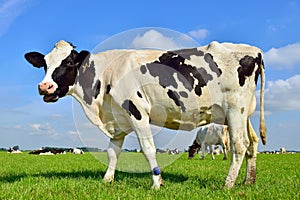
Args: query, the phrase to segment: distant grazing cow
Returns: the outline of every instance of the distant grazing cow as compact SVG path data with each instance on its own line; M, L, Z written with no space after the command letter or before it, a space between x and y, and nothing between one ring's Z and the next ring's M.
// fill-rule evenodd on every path
M167 153L168 151L167 150L157 149L156 148L156 153Z
M54 148L56 149L51 149L51 152L55 154L66 154L66 151L63 149L58 149Z
M65 150L56 148L50 148L46 147L48 148L41 148L34 150L30 152L29 153L29 154L44 155L51 155L60 154L64 154L66 153Z
M229 147L229 134L228 127L227 125L223 125L212 123L207 125L199 127L199 129L197 132L196 139L195 139L193 144L189 148L189 159L193 158L196 152L200 149L202 150L202 154L201 158L204 159L205 150L209 147L211 156L212 156L213 161L215 158L213 152L212 145L221 145L223 149L224 153L224 160L227 160L227 151Z
M56 155L50 151L48 152L42 152L38 154L40 155Z
M82 149L74 148L69 150L71 151L70 152L74 154L84 154L84 151Z
M33 154L38 155L42 153L52 152L51 151L49 148L39 148L30 152L29 153L29 154Z
M173 155L179 154L179 150L176 148L173 150L167 149L168 154Z
M110 138L108 153L108 167L104 177L105 182L113 182L117 161L126 135L133 131L135 132L152 173L152 188L159 188L162 182L161 172L156 159L156 150L151 130L150 123L156 125L177 130L192 130L199 126L214 122L222 124L227 120L229 128L232 150L232 158L225 184L226 188L233 188L245 155L247 160L245 184L254 183L256 179L256 159L258 140L250 122L250 117L254 111L256 104L255 91L257 86L258 78L261 77L260 110L260 133L263 143L266 143L266 131L264 117L264 69L261 50L255 47L243 44L221 43L213 42L208 45L195 48L169 51L157 50L111 50L91 55L88 51L77 52L71 43L64 41L58 41L50 53L44 55L38 52L30 52L25 55L26 60L35 67L43 67L46 73L44 78L38 86L39 93L45 102L54 102L67 95L73 96L81 105L88 119Z
M216 145L213 151L213 153L214 155L220 155L222 153L223 155L224 152L223 149L220 149L219 145ZM227 149L228 152L228 149ZM228 146L226 145L226 146ZM229 139L229 138L228 138ZM228 141L229 141L229 140Z
M285 154L286 153L286 149L283 147L281 147L280 150L281 154Z
M15 147L10 147L7 152L9 153L13 153L13 154L17 153L21 153L23 152L18 149L13 148Z

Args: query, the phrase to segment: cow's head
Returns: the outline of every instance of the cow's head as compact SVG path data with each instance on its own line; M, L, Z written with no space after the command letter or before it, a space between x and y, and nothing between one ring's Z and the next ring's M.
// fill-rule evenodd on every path
M30 52L25 55L26 60L34 66L38 68L43 67L46 74L44 78L40 84L39 82L38 88L39 94L44 96L43 100L46 102L56 102L59 98L64 96L68 94L70 88L75 82L78 70L85 58L89 55L89 51L82 51L79 53L73 49L76 48L70 43L62 40L57 43L52 51L46 55L36 52Z
M195 139L193 143L190 147L189 145L188 154L188 158L191 159L195 156L196 152L200 149L200 145Z

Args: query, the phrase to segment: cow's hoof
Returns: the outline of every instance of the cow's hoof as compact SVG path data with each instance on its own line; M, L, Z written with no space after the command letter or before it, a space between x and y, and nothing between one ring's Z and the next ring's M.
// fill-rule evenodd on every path
M250 177L252 178L248 178L244 180L243 184L246 185L251 185L256 183L256 177Z
M228 189L232 189L234 187L235 183L231 181L226 181L225 184L225 188Z
M158 176L153 176L153 183L151 189L159 189L161 185L162 187L164 184L164 182L161 176L162 175L156 175Z
M104 183L110 183L114 181L114 177L104 177L102 181Z
M152 185L151 189L153 190L157 190L161 187L158 185Z
M115 180L110 180L104 179L103 178L102 183L107 184L111 183Z

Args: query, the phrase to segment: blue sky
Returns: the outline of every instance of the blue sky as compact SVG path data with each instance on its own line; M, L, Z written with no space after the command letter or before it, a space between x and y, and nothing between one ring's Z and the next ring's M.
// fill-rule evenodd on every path
M133 29L145 27L159 27L173 30L185 34L194 39L199 45L205 45L215 40L221 42L246 43L257 46L263 50L267 77L265 97L266 119L268 129L267 146L258 145L260 150L272 149L277 150L282 146L291 149L300 150L300 106L299 102L300 96L300 1L262 1L254 0L248 3L241 1L162 1L154 0L145 2L141 1L99 1L95 0L87 1L61 1L55 0L49 1L27 0L0 0L0 64L1 68L0 89L0 147L8 147L19 144L22 149L31 149L43 146L84 146L85 144L98 145L104 149L107 144L107 138L98 136L98 132L87 125L81 118L74 121L73 110L80 114L78 105L74 104L71 97L67 97L54 104L47 104L43 102L37 91L37 85L43 78L44 72L30 66L24 59L24 54L30 51L49 52L57 41L62 39L72 42L80 50L84 49L92 50L99 44L114 35ZM175 136L168 132L165 137L157 139L157 145ZM252 123L258 131L258 113L252 116ZM92 138L78 135L78 129L86 134L96 134ZM182 133L189 136L193 140L193 133ZM170 38L165 36L161 40L165 42ZM172 147L180 144L176 140ZM85 141L87 137L90 141Z

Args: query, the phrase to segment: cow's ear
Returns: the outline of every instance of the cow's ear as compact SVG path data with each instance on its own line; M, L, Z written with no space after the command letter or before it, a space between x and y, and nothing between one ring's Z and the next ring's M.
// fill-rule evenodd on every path
M76 62L75 66L80 67L84 60L88 57L90 53L87 51L84 50L80 52L76 57L75 64Z
M46 61L45 63L44 55L38 52L30 52L25 54L25 59L35 67L38 67L39 68L43 66L46 66Z

